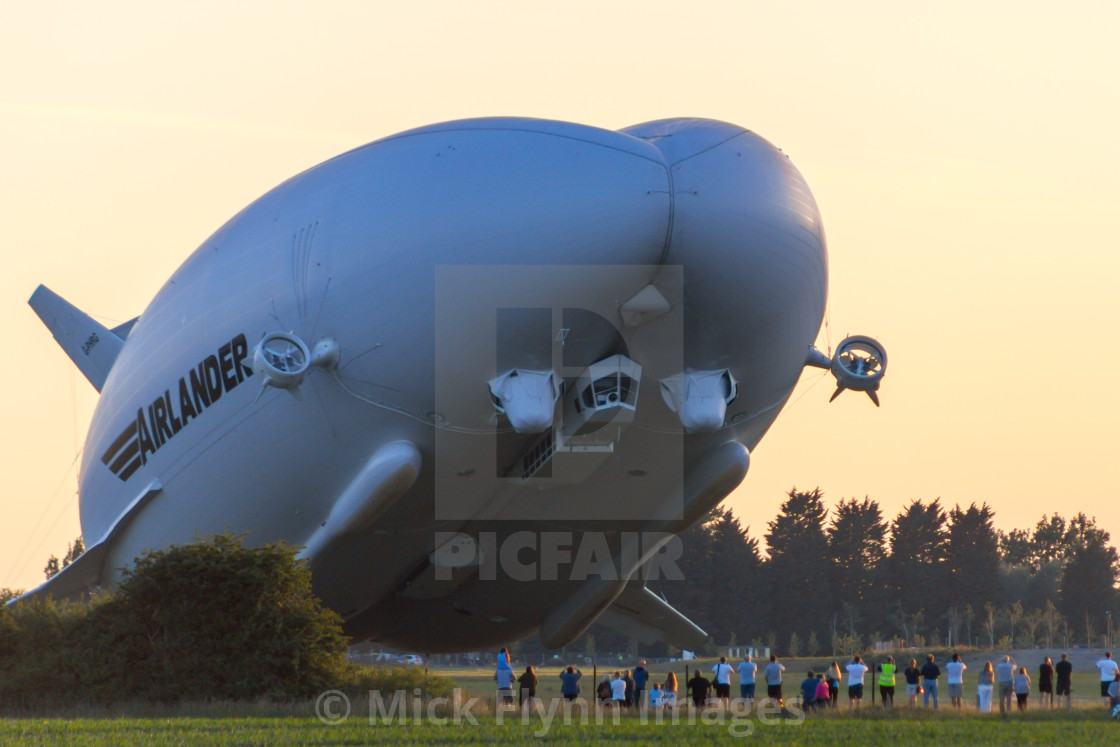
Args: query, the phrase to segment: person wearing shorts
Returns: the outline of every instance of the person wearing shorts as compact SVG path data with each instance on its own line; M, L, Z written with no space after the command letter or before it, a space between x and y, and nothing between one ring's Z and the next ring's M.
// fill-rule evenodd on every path
M951 661L947 663L945 667L947 678L947 687L952 706L958 710L962 707L963 697L963 672L968 668L961 659L959 653L954 653Z
M1053 679L1055 670L1050 656L1046 656L1039 669L1039 678L1037 684L1041 706L1053 708Z
M848 673L848 683L849 709L860 707L863 694L863 678L868 669L859 655L855 655L852 662L845 666Z
M732 669L731 665L727 662L726 657L721 656L718 663L713 667L715 692L717 700L725 705L730 705L730 680Z
M917 660L912 658L909 667L904 671L904 675L906 682L906 691L908 698L910 707L916 707L920 688L920 680L921 674L920 670L917 666Z
M770 657L770 663L765 670L765 675L767 682L767 690L769 698L777 700L780 706L783 702L782 687L782 673L786 668L779 662L777 656L773 654Z
M755 695L755 687L756 681L757 665L752 659L751 654L746 654L738 666L738 670L741 698L747 701L748 708L752 706Z
M1101 697L1109 700L1108 690L1110 685L1115 679L1120 667L1114 659L1111 651L1106 651L1105 657L1097 661L1095 665L1100 672L1100 691Z
M1060 662L1055 665L1056 681L1055 691L1060 705L1061 699L1064 695L1067 710L1071 708L1071 695L1072 665L1069 661L1069 654L1063 654Z
M1001 716L1011 710L1011 704L1014 693L1014 681L1017 671L1017 666L1010 655L1006 655L1003 660L996 667Z

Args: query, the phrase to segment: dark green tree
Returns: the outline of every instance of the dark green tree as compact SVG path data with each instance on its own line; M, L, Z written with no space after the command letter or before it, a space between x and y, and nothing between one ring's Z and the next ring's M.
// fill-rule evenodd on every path
M959 608L970 605L975 609L981 609L986 601L991 601L998 605L1002 603L1000 580L1000 566L999 539L993 523L994 511L985 503L978 507L973 502L966 510L956 506L949 513L948 540L946 558L950 586L950 604Z
M887 556L886 538L887 526L877 502L865 497L864 501L853 499L840 501L834 510L831 523L827 531L831 589L834 596L834 606L844 602L853 605L859 618L877 625L882 618L881 576L883 563Z
M85 548L83 538L79 535L76 539L73 544L69 545L67 551L62 560L62 568L66 568L85 552Z
M1065 559L1069 552L1069 528L1064 518L1055 513L1049 517L1043 516L1036 525L1032 538L1032 567L1037 568L1046 562Z
M936 498L928 504L916 499L895 517L891 526L891 554L887 562L887 587L894 600L896 617L913 616L923 610L926 624L936 624L945 614L949 606L949 578L947 558L946 514Z
M1088 636L1087 627L1100 631L1104 629L1106 619L1105 612L1117 610L1116 584L1120 573L1120 559L1115 548L1108 544L1110 534L1096 527L1095 520L1085 520L1084 514L1079 514L1070 525L1080 524L1077 535L1083 543L1073 550L1066 563L1061 582L1060 610L1079 636Z
M766 630L767 605L761 603L765 596L765 580L762 574L762 563L757 540L749 536L749 528L742 527L739 519L734 517L730 509L717 509L709 526L711 541L712 560L715 572L710 579L710 587L712 626L709 632L715 641L722 644L730 642L732 636L741 641L749 640L751 636L760 635Z
M1003 561L1011 566L1021 566L1028 567L1033 563L1034 555L1034 548L1030 532L1022 529L1014 529L1005 534L999 531L999 548Z
M829 589L828 542L824 526L827 513L819 487L807 492L799 492L795 488L790 490L777 518L768 523L769 532L765 535L769 556L767 570L770 606L770 628L806 637L812 632L825 633L829 622L821 612L828 609L831 595Z

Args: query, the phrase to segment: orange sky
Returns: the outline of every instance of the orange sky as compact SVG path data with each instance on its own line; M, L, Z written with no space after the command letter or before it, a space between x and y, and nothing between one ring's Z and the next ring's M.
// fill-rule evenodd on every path
M1120 275L1114 217L1120 192L1120 98L1117 94L1119 3L1108 0L1026 8L1014 2L569 2L561 4L429 2L396 7L374 2L0 2L0 214L4 219L0 312L14 353L0 373L0 586L35 586L45 558L79 534L74 462L97 397L25 303L40 281L111 326L138 314L170 273L222 222L286 177L339 152L412 126L473 116L522 115L574 121L613 129L661 117L702 115L752 128L788 153L813 189L824 219L831 260L830 326L821 349L851 333L871 334L886 344L891 359L877 411L863 395L847 394L829 406L830 380L808 369L794 402L755 452L750 476L728 502L760 536L790 486L823 488L829 501L869 495L892 517L911 498L990 502L1002 527L1029 526L1045 511L1086 512L1120 535L1115 466L1120 395L1110 377L1120 366L1113 335L1120 317L1113 287Z

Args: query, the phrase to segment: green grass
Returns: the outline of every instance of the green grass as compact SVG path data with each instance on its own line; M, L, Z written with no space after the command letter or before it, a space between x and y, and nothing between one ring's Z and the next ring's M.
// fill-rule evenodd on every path
M314 719L249 718L7 719L0 722L0 743L67 745L178 745L182 744L251 745L455 744L522 743L534 737L547 744L593 744L603 742L642 744L734 744L742 741L732 734L731 724L642 723L636 718L623 718L620 724L554 726L546 731L535 718L527 726L514 719L498 725L493 717L483 717L478 725L372 725L364 718L353 718L338 726L327 726ZM743 734L750 723L752 743L781 744L834 745L840 743L867 745L985 743L1026 743L1095 744L1116 743L1120 727L1102 715L1076 712L1076 718L1028 717L1012 718L938 715L851 716L844 715L766 726L755 720L740 722L734 733Z
M534 738L548 744L736 744L749 735L751 743L824 745L851 744L865 745L1014 743L1113 744L1120 738L1120 725L1110 720L1101 701L1094 697L1098 687L1092 673L1078 673L1073 687L1078 699L1072 712L1040 710L1034 697L1026 714L979 714L968 708L960 714L947 707L945 698L940 713L902 707L890 712L868 707L856 713L847 712L846 694L841 694L840 709L802 718L796 713L762 719L710 712L706 719L684 707L677 723L624 714L616 726L609 714L597 721L593 711L582 725L577 711L574 723L563 724L561 711L549 725L536 713L523 720L518 712L505 713L501 723L492 710L493 672L489 669L455 669L447 672L466 692L464 697L478 697L485 703L476 709L477 723L450 724L382 722L364 698L351 703L351 716L337 725L327 725L315 717L315 703L198 703L169 706L133 703L104 708L88 706L67 707L49 715L12 712L0 719L0 744L59 745L176 745L199 744L232 745L481 744L519 744ZM537 669L541 684L538 693L547 703L559 693L559 668ZM787 690L792 691L804 673L790 665ZM975 677L966 680L966 705L975 694ZM584 677L584 696L592 694L591 670ZM659 680L664 677L664 667L652 667Z

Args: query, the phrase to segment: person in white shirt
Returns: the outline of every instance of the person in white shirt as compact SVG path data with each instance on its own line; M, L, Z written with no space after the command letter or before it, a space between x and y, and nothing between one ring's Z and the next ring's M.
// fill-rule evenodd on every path
M726 657L721 656L718 663L714 665L712 670L715 676L715 693L717 702L729 707L730 701L730 679L732 671L731 665L726 661Z
M621 672L615 672L614 677L610 683L611 689L611 697L614 705L620 708L626 704L626 683L622 676Z
M959 709L962 707L963 689L963 672L968 668L961 659L959 653L954 653L951 661L946 666L948 692L951 699L952 707Z
M863 690L863 678L868 668L862 661L861 656L856 655L851 663L845 666L848 674L849 710L854 706L857 710L861 705Z
M1100 672L1101 685L1100 692L1103 698L1108 699L1108 689L1111 684L1116 678L1117 671L1120 667L1114 659L1111 651L1106 651L1105 657L1097 661L1095 665Z
M741 698L746 701L748 711L752 709L755 695L755 689L757 669L757 664L752 661L752 657L748 654L738 666L738 671L741 694Z

